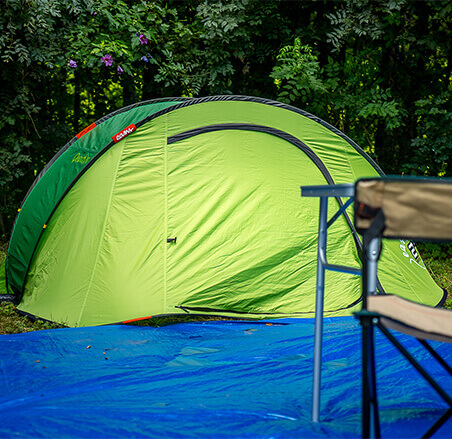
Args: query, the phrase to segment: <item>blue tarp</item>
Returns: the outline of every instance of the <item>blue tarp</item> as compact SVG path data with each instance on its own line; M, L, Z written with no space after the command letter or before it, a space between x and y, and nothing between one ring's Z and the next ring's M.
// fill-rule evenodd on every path
M219 321L177 324L163 327L112 326L65 329L1 336L0 437L169 437L248 438L361 437L361 348L360 327L353 317L325 319L321 406L321 423L314 424L310 421L314 319L288 319L269 322ZM377 349L380 405L383 437L418 437L443 412L446 405L409 364L382 336L377 334ZM452 392L452 384L446 374L431 360L426 360L418 342L402 335L403 343L412 347L415 354L448 390ZM450 345L433 343L451 363L452 354ZM437 437L452 437L452 420L438 432Z

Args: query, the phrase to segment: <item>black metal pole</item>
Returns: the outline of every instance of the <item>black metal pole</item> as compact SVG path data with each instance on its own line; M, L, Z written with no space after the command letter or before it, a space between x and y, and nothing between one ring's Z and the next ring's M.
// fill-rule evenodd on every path
M367 312L367 295L374 293L373 289L375 282L369 277L370 271L376 275L376 268L369 265L376 264L376 256L370 254L373 249L372 240L368 236L364 236L362 262L363 267L362 274L362 288L363 304L362 309L359 315L362 328L362 374L363 378L362 389L362 405L363 409L362 418L362 432L363 438L381 438L378 408L376 381L375 358L374 333L374 325L373 321L375 315Z

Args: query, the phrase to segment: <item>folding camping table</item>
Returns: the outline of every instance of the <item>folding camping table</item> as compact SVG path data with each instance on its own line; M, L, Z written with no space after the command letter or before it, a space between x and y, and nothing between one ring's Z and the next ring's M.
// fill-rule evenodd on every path
M355 187L353 183L348 184L327 185L315 186L301 186L301 197L316 197L320 198L318 238L316 292L315 326L314 331L314 356L313 377L312 400L312 422L319 422L320 406L321 375L322 353L323 320L324 300L325 276L325 270L333 271L355 275L361 275L363 271L359 268L330 264L327 262L327 235L328 229L346 210L353 203ZM328 198L335 197L338 201L340 207L332 217L328 221ZM371 249L371 253L376 255L378 252L378 242L376 241L372 244L377 248ZM375 263L368 267L372 270L377 270L377 263L375 257ZM343 202L342 198L347 198L347 201Z

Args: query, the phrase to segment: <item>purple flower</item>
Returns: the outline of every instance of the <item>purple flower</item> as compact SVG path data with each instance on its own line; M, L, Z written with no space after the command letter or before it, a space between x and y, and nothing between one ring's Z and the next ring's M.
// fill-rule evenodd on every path
M140 36L139 34L139 39L141 44L144 45L148 44L149 42L149 41L145 35L141 34Z
M145 62L149 62L149 60L146 56L142 56L144 57L141 57L141 60Z
M107 66L111 66L113 63L113 59L111 55L109 53L101 58L101 61Z
M94 12L93 15L97 15L97 12Z
M118 66L117 68L117 72L120 76L124 71L123 68L120 66Z
M77 68L78 66L76 62L77 61L71 60L68 63L68 67L73 68Z

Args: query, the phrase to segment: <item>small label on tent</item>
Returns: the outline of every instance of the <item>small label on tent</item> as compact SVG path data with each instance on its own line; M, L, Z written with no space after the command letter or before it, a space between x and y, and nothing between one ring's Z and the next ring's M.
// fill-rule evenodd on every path
M95 125L97 124L93 123L87 127L77 134L76 137L80 139L83 136L97 126Z
M112 138L115 144L116 143L118 142L130 134L137 129L135 125L133 123L126 128L121 131L114 136Z
M89 162L91 158L91 156L89 155L82 155L81 153L77 153L72 160L71 163L78 163L85 164Z
M410 241L411 242L408 242L407 246L410 251L412 255L415 259L418 259L419 255L418 254L414 243Z

